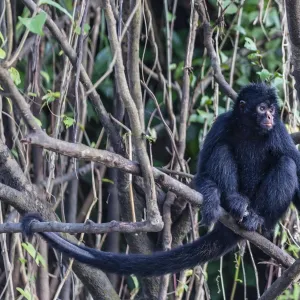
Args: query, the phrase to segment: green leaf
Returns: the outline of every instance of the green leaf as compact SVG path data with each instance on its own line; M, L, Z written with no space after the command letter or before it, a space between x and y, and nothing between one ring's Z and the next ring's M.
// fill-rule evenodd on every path
M74 32L78 35L80 35L81 31L81 27L78 25L77 24L74 30Z
M41 76L44 78L47 83L51 82L50 81L50 77L48 73L44 71L40 71Z
M264 80L268 80L272 75L267 69L263 69L261 70L262 71L256 72L260 77L260 79L264 81Z
M262 55L257 52L253 53L252 53L247 56L249 60L256 60L262 57Z
M34 117L34 118L36 122L40 128L42 127L42 123L38 118Z
M168 22L172 22L170 21L175 20L175 17L172 13L168 12L167 13L167 18Z
M4 38L2 32L0 32L0 40L3 45L4 42Z
M211 98L206 95L205 95L203 96L202 97L200 103L201 106L206 105L212 105L213 102Z
M27 261L27 260L23 258L19 258L19 262L20 260L21 264L25 264Z
M130 276L133 281L134 285L135 288L139 288L139 282L136 276L132 275Z
M245 42L244 47L249 50L253 51L257 51L257 48L253 40L247 37L245 37Z
M228 56L226 56L224 52L221 51L220 54L221 62L224 63L228 60Z
M2 49L0 47L0 59L4 59L6 56L6 52Z
M88 23L85 23L83 27L84 31L84 34L87 35L90 30L91 27L90 26Z
M66 127L67 128L71 127L75 122L74 118L68 117L69 116L64 116L63 118L63 122Z
M114 184L114 181L111 180L107 178L102 178L102 182L104 182Z
M43 27L45 23L47 16L45 12L42 12L31 18L26 18L18 17L20 22L30 31L38 35L42 36L44 35L43 31Z
M175 63L171 63L173 64L170 64L169 68L171 69L169 70L175 70L177 66Z
M236 25L235 27L234 27L236 31L237 31L243 35L246 35L246 29L245 31L244 27Z
M40 7L43 4L47 4L53 6L64 13L73 21L73 18L71 14L64 8L57 3L51 0L40 0L38 4Z
M87 23L85 23L83 27L83 32L85 36L89 31L90 29L90 25ZM81 27L78 25L76 25L74 32L78 35L80 35L81 31Z
M16 85L19 85L21 82L20 75L18 71L18 70L13 67L9 68L8 70L12 79Z
M22 288L18 287L16 289L22 296L28 300L32 300L33 298L31 294L28 290L23 290Z
M41 265L40 264L44 267L46 267L46 262L42 255L38 252L38 253L35 260L37 265Z
M33 245L31 243L27 242L28 243L22 243L22 246L35 261L37 265L40 265L40 262L43 267L47 266L46 265L46 263L44 259L39 252L37 252Z
M230 14L228 15L234 14L236 13L238 9L236 5L233 3L229 3L233 1L230 0L228 1L224 1L222 6L224 7L222 8L226 8L225 13L226 14Z
M31 257L35 259L36 257L36 252L37 252L36 250L31 243L27 242L28 243L22 243L22 247L26 250Z

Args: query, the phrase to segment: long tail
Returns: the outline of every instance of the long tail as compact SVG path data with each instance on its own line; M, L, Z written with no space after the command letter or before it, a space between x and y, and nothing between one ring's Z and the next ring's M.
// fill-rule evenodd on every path
M169 273L175 273L185 269L191 268L195 266L217 258L223 255L233 249L241 238L219 222L213 231L192 243L164 252L155 252L151 255L135 254L118 254L109 252L105 252L84 246L80 246L72 243L55 233L49 232L43 232L39 233L50 245L64 254L81 262L98 268L109 273L116 273L124 275L135 274L141 276L158 276ZM34 221L44 221L35 215L26 215L22 221L23 229L26 234L31 234L30 226Z

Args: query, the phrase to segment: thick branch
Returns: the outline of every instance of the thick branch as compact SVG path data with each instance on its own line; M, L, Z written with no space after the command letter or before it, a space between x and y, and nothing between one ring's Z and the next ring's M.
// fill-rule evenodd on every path
M294 76L296 84L295 85L297 92L299 101L300 99L300 0L286 0L286 8L287 18L291 48L292 55L291 60L294 67L292 74Z
M72 223L50 222L39 222L33 223L31 228L33 232L62 232L71 234L80 233L87 233L98 234L112 232L134 233L141 232L153 232L153 226L146 221L144 222L121 222L113 221L106 223L95 223L91 221L86 222L88 223ZM15 233L22 232L21 223L6 223L4 224L0 224L0 233ZM15 200L20 200L25 201L21 195ZM13 193L9 195L10 202L13 198L12 197ZM0 190L2 185L0 184ZM5 198L8 199L8 197Z
M76 144L70 143L49 137L42 130L41 132L31 133L21 141L40 146L44 148L67 156L89 161L93 161L105 165L109 167L121 169L122 171L136 175L141 176L141 171L138 163L129 160L117 154L104 150L99 150L80 144ZM191 189L186 190L186 185L180 182L155 168L152 168L153 175L156 182L162 186L166 190L174 192L174 193L187 199L192 205L201 205L202 201L202 195Z

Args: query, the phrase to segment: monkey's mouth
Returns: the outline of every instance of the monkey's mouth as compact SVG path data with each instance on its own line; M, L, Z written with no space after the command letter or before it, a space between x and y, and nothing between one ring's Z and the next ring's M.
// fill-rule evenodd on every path
M272 128L273 127L273 123L269 122L270 123L262 123L262 125L268 128Z
M272 122L262 122L261 124L261 128L264 130L268 131L272 129L274 125L274 123Z

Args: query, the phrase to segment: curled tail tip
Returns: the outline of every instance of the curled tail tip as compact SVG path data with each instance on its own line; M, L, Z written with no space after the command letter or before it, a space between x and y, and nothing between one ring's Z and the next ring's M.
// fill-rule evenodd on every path
M43 219L39 213L27 213L22 219L21 221L22 231L26 236L32 236L33 234L31 227L34 222L42 222L43 220Z

